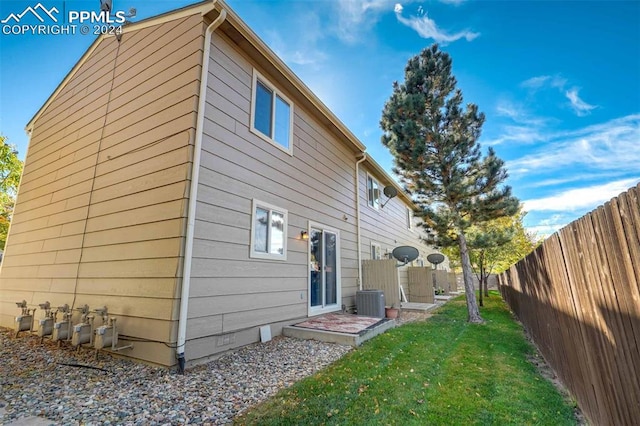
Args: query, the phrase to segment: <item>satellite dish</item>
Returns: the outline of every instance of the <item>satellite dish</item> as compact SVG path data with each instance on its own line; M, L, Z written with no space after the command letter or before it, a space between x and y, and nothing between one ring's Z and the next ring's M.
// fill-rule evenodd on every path
M396 248L392 252L392 256L397 260L401 262L405 265L417 259L419 255L419 250L411 246L401 246Z
M382 208L388 203L390 199L394 198L398 193L397 189L393 186L389 185L391 186L388 186L384 187L383 192L387 199L381 206L380 208Z
M432 253L427 256L427 260L431 263L437 266L437 265L441 263L445 260L445 256L439 253Z
M397 196L398 193L396 188L393 186L386 186L385 188L384 186L383 192L388 198L392 198L396 196Z

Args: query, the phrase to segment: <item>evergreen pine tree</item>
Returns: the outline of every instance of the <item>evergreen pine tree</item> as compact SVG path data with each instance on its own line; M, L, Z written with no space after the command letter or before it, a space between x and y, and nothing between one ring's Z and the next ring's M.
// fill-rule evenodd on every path
M511 195L511 187L500 186L507 177L503 162L490 147L487 154L483 158L478 140L485 117L475 104L469 103L462 109L463 94L456 86L457 82L451 71L452 61L448 54L439 50L438 45L433 45L408 61L405 71L405 80L403 84L394 81L392 95L385 104L381 121L383 131L382 142L394 155L394 171L400 178L405 187L414 197L425 228L435 231L433 243L440 246L459 245L470 322L482 322L475 296L472 273L465 232L471 225L496 218L516 214L519 200Z

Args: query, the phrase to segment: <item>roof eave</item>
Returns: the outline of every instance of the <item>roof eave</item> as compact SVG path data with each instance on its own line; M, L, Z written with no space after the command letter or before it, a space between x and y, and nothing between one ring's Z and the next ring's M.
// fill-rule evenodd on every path
M228 11L226 21L270 63L294 88L308 100L310 104L322 114L346 139L357 151L364 152L367 148L308 87L257 35L223 0L219 0L216 5L216 8L224 8Z
M411 197L410 194L397 183L371 156L367 155L365 162L366 166L367 165L381 176L385 178L387 183L393 186L397 189L399 195L409 206L415 210L416 206Z

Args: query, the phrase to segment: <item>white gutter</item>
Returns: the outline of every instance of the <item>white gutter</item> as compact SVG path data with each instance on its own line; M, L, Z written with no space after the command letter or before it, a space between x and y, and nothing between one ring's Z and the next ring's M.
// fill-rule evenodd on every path
M184 371L187 318L189 299L190 281L195 225L195 218L197 202L197 194L204 124L205 105L208 82L208 75L209 59L211 48L211 40L213 32L223 23L227 15L226 10L222 9L219 16L208 26L205 32L204 49L200 80L200 86L193 159L187 216L187 224L183 270L178 329L177 352L180 371Z
M358 286L359 290L363 290L362 275L362 264L361 241L361 228L360 207L359 184L359 165L367 159L367 154L363 153L361 158L355 163L355 168L356 178L355 182L356 192L356 215L357 237L357 243L358 251L357 249L358 272Z

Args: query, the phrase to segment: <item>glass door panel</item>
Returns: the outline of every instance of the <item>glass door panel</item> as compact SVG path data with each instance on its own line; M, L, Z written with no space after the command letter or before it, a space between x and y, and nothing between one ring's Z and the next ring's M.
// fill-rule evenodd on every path
M337 306L340 296L339 259L339 237L337 233L318 228L311 228L309 234L309 253L310 257L309 286L309 291L310 307L316 311Z
M323 235L321 230L311 229L309 241L310 249L310 301L311 307L323 306L323 272L323 243L322 245Z
M336 250L337 238L336 234L326 231L324 232L325 248L325 257L326 261L325 266L325 305L333 305L337 303L337 254Z

